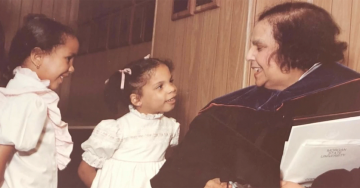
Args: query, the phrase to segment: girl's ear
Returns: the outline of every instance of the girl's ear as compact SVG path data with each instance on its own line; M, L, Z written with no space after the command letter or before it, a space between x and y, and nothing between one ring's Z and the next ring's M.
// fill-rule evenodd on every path
M41 65L42 63L42 60L44 53L39 47L35 47L31 52L30 56L32 64L33 64L38 70Z
M141 97L137 94L131 94L130 96L130 100L133 106L137 107L141 107L142 103L141 101Z

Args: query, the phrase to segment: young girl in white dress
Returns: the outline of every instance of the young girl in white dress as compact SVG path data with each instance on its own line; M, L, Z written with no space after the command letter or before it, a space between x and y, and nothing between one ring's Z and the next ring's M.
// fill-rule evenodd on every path
M73 58L77 53L79 46L78 40L71 29L53 20L40 15L29 15L24 25L16 34L12 41L9 53L9 64L5 66L9 68L9 78L13 78L7 84L6 88L0 88L0 188L57 188L57 175L58 169L63 170L70 161L70 154L72 151L73 145L71 137L69 133L67 124L61 120L60 110L57 106L59 99L58 95L54 92L60 85L65 77L74 71L73 62Z
M81 144L84 151L78 171L80 177L87 186L93 188L151 188L150 180L159 170L165 162L165 152L168 147L177 145L179 136L179 124L175 119L164 116L163 113L168 112L174 108L177 89L173 83L171 72L173 67L171 62L152 58L137 60L129 64L123 69L115 72L106 83L105 92L105 100L112 109L116 110L119 101L129 107L129 112L123 116L115 120L103 120L97 125L89 139Z

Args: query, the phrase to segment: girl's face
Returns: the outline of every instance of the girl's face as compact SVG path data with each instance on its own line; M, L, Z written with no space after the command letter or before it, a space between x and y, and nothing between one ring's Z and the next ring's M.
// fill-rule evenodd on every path
M175 98L177 93L177 88L173 83L172 76L167 66L163 64L161 64L153 70L152 70L150 79L147 82L142 88L142 95L139 101L139 105L136 105L139 112L147 114L152 114L169 112L174 108L176 100Z
M39 68L36 72L41 80L50 80L49 88L53 90L57 89L63 81L63 79L71 74L74 70L73 63L74 57L77 53L79 48L79 43L76 37L71 36L67 36L64 44L55 47L51 53L46 55L41 59L41 63Z

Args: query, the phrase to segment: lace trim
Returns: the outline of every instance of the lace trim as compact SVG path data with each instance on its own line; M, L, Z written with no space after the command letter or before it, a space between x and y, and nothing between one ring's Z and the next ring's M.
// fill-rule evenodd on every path
M156 114L147 114L141 113L135 109L132 105L129 105L129 108L130 112L134 114L143 119L151 120L156 119L158 119L164 115L162 113Z
M144 138L149 137L160 137L164 136L165 137L173 135L170 133L155 133L153 134L148 134L142 135L132 136L124 137L123 140L134 139Z
M107 131L103 130L95 130L94 135L96 137L101 138L99 139L103 139L113 142L118 143L122 140L120 138L115 135L111 134L110 135Z
M103 165L106 159L106 158L103 157L99 157L89 152L85 152L82 154L82 158L86 163L95 168L102 168Z
M134 136L129 136L122 138L120 138L116 136L110 134L103 130L95 130L94 134L93 136L98 138L112 142L114 142L117 144L119 143L123 140L136 139L152 137L165 137L172 136L172 133L161 133L145 134ZM177 134L174 138L177 136L178 138L178 135Z

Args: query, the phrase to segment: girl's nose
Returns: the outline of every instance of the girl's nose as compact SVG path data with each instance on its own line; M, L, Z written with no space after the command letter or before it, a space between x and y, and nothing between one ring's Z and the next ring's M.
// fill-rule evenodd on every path
M75 69L73 66L74 65L71 65L68 70L71 74L72 73L76 70Z
M176 93L177 91L177 87L173 84L171 84L169 89L169 93Z

